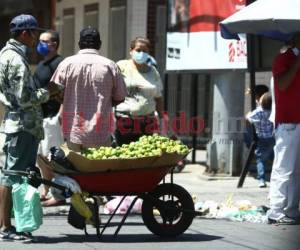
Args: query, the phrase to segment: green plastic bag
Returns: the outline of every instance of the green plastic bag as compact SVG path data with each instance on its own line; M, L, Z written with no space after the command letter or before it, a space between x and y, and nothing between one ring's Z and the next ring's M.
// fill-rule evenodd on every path
M13 209L15 220L16 228L17 232L31 232L39 228L43 221L43 213L38 190L32 186L28 184L26 180L24 180L23 183L14 184L12 189Z

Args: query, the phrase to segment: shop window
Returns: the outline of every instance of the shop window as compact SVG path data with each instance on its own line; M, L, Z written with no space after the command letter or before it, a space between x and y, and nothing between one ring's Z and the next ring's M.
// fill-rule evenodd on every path
M126 5L125 1L111 1L110 6L110 29L109 50L109 56L112 60L117 61L126 57Z
M74 12L74 8L63 9L63 14L62 33L62 53L64 57L69 56L74 54L75 36L75 25Z
M84 8L84 27L88 27L89 26L93 27L97 29L99 28L99 4L97 3L93 4L85 5Z
M155 44L153 46L155 50L155 54L154 55L158 65L158 68L160 72L162 77L164 72L165 66L165 61L166 41L166 15L167 13L166 6L157 6L156 13L156 24L155 41L154 39Z

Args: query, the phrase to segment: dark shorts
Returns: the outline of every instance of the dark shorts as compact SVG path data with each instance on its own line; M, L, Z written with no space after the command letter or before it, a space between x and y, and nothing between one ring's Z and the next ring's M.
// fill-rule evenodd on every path
M35 168L37 153L39 142L31 133L24 131L15 133L11 134L7 134L4 146L3 151L6 157L5 162L4 169L9 170L15 170L24 171L28 168ZM21 182L22 179L21 176L12 176L4 175L1 171L0 176L0 185L9 187L13 185L14 183Z

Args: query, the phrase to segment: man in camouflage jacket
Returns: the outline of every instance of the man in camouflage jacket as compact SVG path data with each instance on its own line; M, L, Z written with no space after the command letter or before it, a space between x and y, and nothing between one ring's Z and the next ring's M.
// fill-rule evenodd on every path
M49 92L45 89L38 89L31 74L26 54L27 49L34 47L38 38L37 25L36 19L30 15L19 15L12 19L10 26L11 38L0 52L0 101L5 105L5 113L1 128L6 135L5 144L3 150L6 157L4 169L13 170L24 170L35 167L38 145L40 140L43 139L42 117L41 103L46 102L49 97ZM21 176L7 176L2 173L0 175L0 238L12 240L23 240L27 233L16 233L15 228L11 225L10 214L12 205L11 198L11 187L13 184L21 181Z

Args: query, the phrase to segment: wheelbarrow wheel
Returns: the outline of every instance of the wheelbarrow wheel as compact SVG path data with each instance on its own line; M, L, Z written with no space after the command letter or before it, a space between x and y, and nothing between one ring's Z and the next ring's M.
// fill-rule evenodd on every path
M142 204L142 218L147 228L153 233L159 236L167 237L172 236L176 236L181 234L186 231L191 224L193 220L194 216L194 206L192 198L190 194L182 187L178 185L169 183L159 185L155 190L147 194Z

